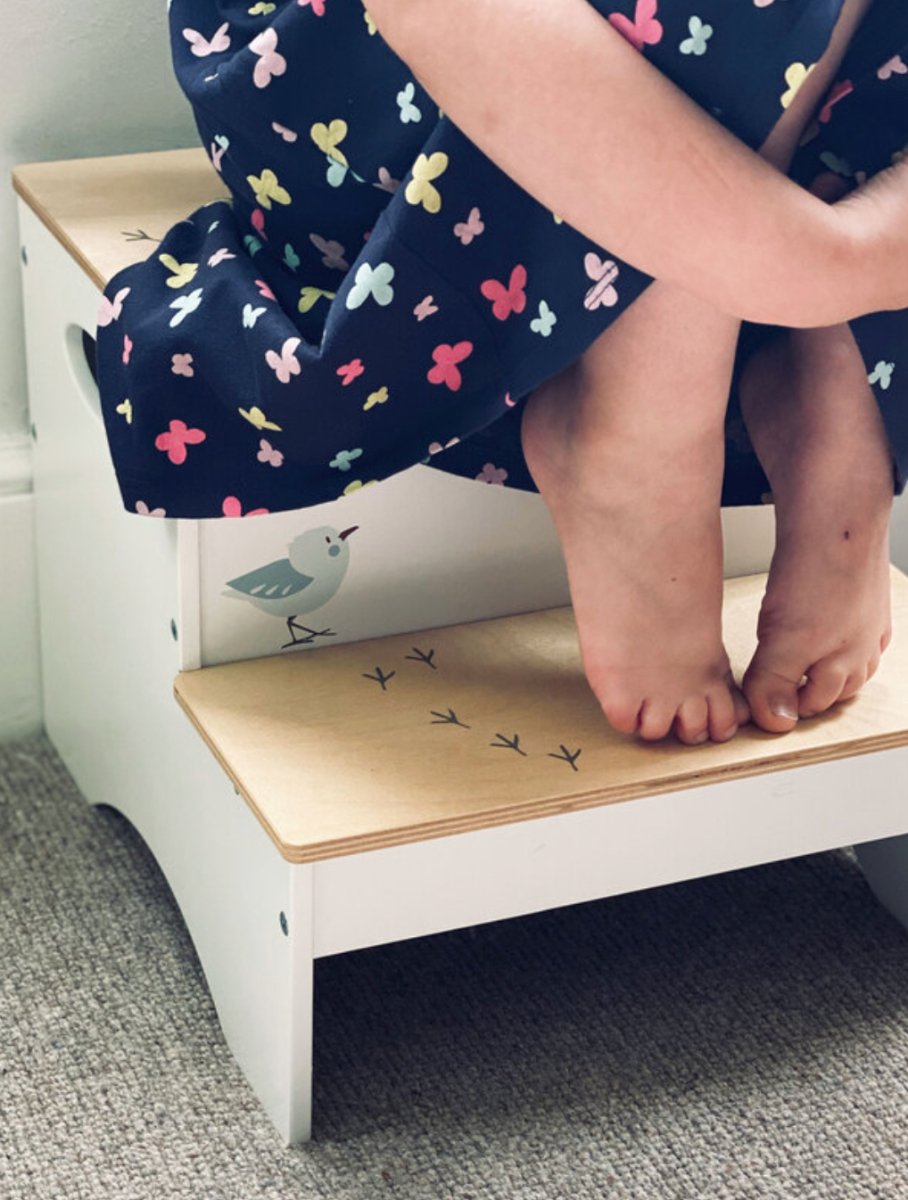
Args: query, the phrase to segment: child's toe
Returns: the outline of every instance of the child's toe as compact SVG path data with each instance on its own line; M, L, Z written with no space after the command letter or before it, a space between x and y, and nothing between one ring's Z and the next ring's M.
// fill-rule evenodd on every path
M688 745L698 745L704 743L709 737L709 706L705 697L693 697L684 701L679 708L674 723L675 733L679 740Z
M807 682L800 691L798 699L798 710L801 718L809 718L824 712L839 700L848 681L850 673L848 665L829 658L811 666L807 672Z
M761 728L769 732L780 733L790 732L798 722L799 714L798 681L794 681L788 674L764 665L760 662L759 649L744 678L743 687L753 721Z
M709 717L709 731L711 739L716 742L724 742L733 737L742 722L739 717L730 687L726 686L717 686L708 693Z
M671 730L674 722L677 710L677 705L663 700L655 699L647 699L642 706L639 719L638 733L641 738L648 741L659 740L667 736Z

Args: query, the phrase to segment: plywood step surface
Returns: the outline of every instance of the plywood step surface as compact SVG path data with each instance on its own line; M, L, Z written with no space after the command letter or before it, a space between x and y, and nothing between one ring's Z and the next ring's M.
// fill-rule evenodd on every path
M747 727L728 744L690 748L672 739L648 745L611 732L582 673L572 609L562 608L335 646L331 645L179 673L174 684L175 696L288 862L306 862L608 803L627 802L648 795L908 744L908 578L893 569L894 638L878 673L858 697L780 737ZM757 613L766 577L755 576L725 581L726 644L738 677L753 651Z

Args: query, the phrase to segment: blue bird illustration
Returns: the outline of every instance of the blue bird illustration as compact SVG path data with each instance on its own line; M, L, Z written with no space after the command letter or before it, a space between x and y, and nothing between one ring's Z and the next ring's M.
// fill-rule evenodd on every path
M295 617L318 610L336 594L345 576L349 562L349 547L346 539L360 527L352 526L339 533L333 527L323 526L309 530L293 539L288 548L288 557L276 560L228 581L223 595L248 602L267 614L285 618L291 641L280 648L313 643L317 637L337 636L332 629L313 629L297 622ZM295 631L304 632L307 636L298 638Z

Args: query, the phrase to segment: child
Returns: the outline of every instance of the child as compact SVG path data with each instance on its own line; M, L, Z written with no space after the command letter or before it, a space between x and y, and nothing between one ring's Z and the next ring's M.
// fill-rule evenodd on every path
M242 494L249 507L293 508L342 495L352 461L365 478L382 478L457 440L432 465L474 475L493 443L512 483L541 490L563 542L587 677L614 727L654 739L674 730L683 741L726 740L748 716L777 732L855 692L874 669L889 633L884 528L908 441L894 393L878 400L896 375L900 310L908 306L908 179L889 164L905 135L872 106L907 113L901 47L908 45L907 20L891 0L848 0L787 0L757 7L700 4L694 17L675 0L622 13L617 5L523 0L376 0L365 15L354 0L256 5L173 0L171 18L178 75L195 107L201 134L235 201L206 208L170 233L158 256L110 281L110 298L128 286L120 318L99 330L102 406L125 506L180 516L220 516L222 497ZM760 627L760 646L739 694L732 683L720 635L722 424L732 381L779 508L779 539ZM825 95L817 132L800 159L807 185L877 177L831 207L784 176L800 134ZM271 472L257 457L260 431L235 414L256 404L276 426L285 469ZM749 355L736 355L740 318L791 328ZM362 370L392 398L367 408L344 390ZM574 552L592 529L601 552L594 560ZM855 69L832 89L840 62ZM129 364L122 363L125 332L134 344ZM116 414L130 396L132 419Z

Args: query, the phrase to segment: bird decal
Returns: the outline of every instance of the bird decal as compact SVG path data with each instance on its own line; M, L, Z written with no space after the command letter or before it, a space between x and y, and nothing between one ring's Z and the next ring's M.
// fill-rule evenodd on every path
M285 620L291 640L280 648L314 643L317 638L336 636L334 630L311 628L297 621L296 617L316 611L333 598L341 586L349 564L349 547L346 540L359 526L352 526L340 532L329 526L321 526L302 533L289 544L287 557L275 560L228 581L223 596L248 602L265 613ZM297 631L307 636L298 637Z

